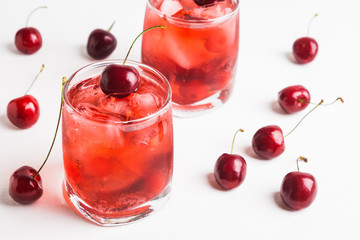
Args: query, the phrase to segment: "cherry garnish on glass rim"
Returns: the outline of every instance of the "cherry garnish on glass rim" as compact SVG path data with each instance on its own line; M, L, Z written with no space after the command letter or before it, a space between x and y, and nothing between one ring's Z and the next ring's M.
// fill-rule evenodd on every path
M165 26L153 26L145 30L137 36L131 45L128 51L124 61L122 65L113 64L106 66L101 75L100 82L100 86L102 90L105 94L110 95L114 97L121 98L125 97L137 91L140 85L140 76L138 72L135 68L131 66L125 65L127 59L134 44L139 37L146 32L152 29L161 28L165 29Z

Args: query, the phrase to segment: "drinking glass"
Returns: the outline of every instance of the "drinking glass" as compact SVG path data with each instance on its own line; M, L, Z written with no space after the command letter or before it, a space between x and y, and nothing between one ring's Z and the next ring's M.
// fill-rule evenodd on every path
M144 29L157 25L164 25L167 30L158 30L144 35L142 41L142 62L155 68L164 74L171 84L173 95L172 99L174 115L184 117L198 115L222 105L229 99L233 88L237 65L239 42L239 0L229 0L207 1L213 3L199 6L195 2L205 2L192 0L148 0L146 8L144 23Z
M141 85L137 91L124 98L117 98L103 93L99 85L101 73L105 67L111 64L122 64L123 60L113 60L94 63L84 67L74 73L67 82L63 91L62 140L65 175L63 187L63 194L69 205L87 219L97 224L105 226L129 223L147 216L161 208L168 198L170 193L173 167L173 129L171 99L171 88L166 78L158 71L141 63L128 60L126 64L134 67L139 71L141 78Z

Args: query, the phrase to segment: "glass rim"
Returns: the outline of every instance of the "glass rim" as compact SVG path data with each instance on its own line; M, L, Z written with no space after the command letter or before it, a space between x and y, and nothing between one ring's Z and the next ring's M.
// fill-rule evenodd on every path
M167 91L167 97L165 101L161 107L151 114L144 117L132 120L127 121L119 120L112 120L114 119L109 120L92 118L86 116L74 107L70 102L66 93L68 90L70 84L75 77L80 74L98 67L105 67L111 64L115 64L122 65L125 59L111 59L113 60L108 60L91 63L82 67L76 71L69 77L64 86L62 94L63 94L63 102L72 109L75 113L79 115L83 118L85 118L90 121L106 123L119 124L127 125L134 124L147 121L157 117L163 113L167 109L170 104L171 106L171 100L172 92L170 84L166 77L159 71L152 67L137 61L131 60L125 61L131 66L138 66L143 68L149 71L149 70L163 80L167 88L166 93Z
M238 12L239 8L239 1L241 0L232 0L237 4L231 12L219 17L208 19L183 19L171 16L168 16L155 7L152 3L152 0L147 0L147 4L149 8L150 8L155 12L161 17L167 20L169 20L175 23L182 24L198 25L203 26L201 25L210 24L215 24L220 22L224 22L226 20L230 18Z

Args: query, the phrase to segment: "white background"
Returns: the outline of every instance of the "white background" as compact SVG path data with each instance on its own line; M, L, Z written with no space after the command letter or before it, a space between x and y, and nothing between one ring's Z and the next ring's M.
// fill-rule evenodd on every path
M360 4L358 0L271 0L240 0L240 46L238 68L234 92L229 102L218 110L202 116L188 119L174 119L175 152L173 186L171 197L165 207L155 215L133 224L121 227L103 228L83 220L63 200L61 190L63 175L61 144L61 134L57 139L54 149L47 164L41 173L45 190L42 198L32 205L24 206L14 203L8 194L9 177L19 166L28 165L38 168L46 156L56 124L62 77L71 75L75 70L93 61L86 56L85 47L89 33L96 28L106 29L116 20L112 33L117 37L118 46L110 58L123 58L136 35L142 31L146 0L56 1L24 0L20 1L2 0L0 4L0 68L1 72L0 105L0 239L210 239L359 239L360 207L359 179L360 163L359 151L360 115L359 87L360 75ZM250 147L253 134L261 127L272 124L279 125L286 134L307 111L292 115L282 114L277 104L277 93L283 88L295 84L302 84L308 88L314 102L330 102L340 96L346 101L343 105L339 102L329 107L320 107L307 118L294 133L285 139L286 151L276 159L266 161L257 159ZM296 158L301 155L309 157L309 163L301 165L301 170L314 174L319 186L317 197L309 208L299 211L288 211L279 200L278 193L282 179L288 172L296 170ZM219 190L212 178L215 161L222 153L230 151L233 134L239 128L246 130L236 138L235 151L247 160L248 170L244 183L239 187L230 191ZM45 69L30 92L40 102L41 116L36 125L26 130L18 130L7 121L6 108L9 101L23 94L40 68L45 63ZM49 9L36 11L29 24L39 29L43 37L43 46L38 53L29 56L20 54L14 47L14 36L18 29L24 27L27 15L32 9L45 4ZM306 34L308 22L315 13L320 14L312 23L310 34L319 43L319 52L314 62L307 65L294 64L290 55L293 42ZM140 61L140 40L135 46L129 58Z

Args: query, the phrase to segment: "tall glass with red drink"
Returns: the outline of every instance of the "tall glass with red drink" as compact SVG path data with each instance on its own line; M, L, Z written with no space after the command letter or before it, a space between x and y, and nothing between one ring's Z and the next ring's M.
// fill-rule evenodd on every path
M197 115L221 105L228 100L233 88L237 64L239 41L239 0L148 0L145 14L144 29L156 25L164 25L167 29L163 31L155 31L151 34L143 35L142 46L142 62L157 69L165 75L171 84L173 95L172 99L174 114L178 116L188 116Z
M63 93L64 97L62 121L63 151L63 158L65 171L64 190L64 197L73 208L86 218L100 225L113 225L127 223L145 217L161 207L165 202L170 191L173 167L173 130L171 102L171 91L169 83L161 73L146 65L128 60L126 64L134 67L140 72L141 80L139 89L125 98L119 98L104 94L99 86L100 76L103 69L110 64L122 64L123 60L94 63L79 70L71 76L64 88Z

